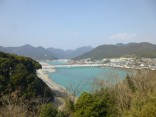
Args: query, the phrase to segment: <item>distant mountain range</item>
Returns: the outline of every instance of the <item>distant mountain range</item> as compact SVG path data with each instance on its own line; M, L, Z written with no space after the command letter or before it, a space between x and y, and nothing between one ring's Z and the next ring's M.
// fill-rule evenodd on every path
M8 53L10 53L25 56L30 57L37 60L45 60L64 59L72 59L70 58L81 59L90 58L93 60L100 60L104 58L121 57L150 57L148 58L156 57L156 45L150 43L144 42L140 43L132 43L124 44L120 43L115 45L101 45L93 49L93 48L89 46L85 46L78 48L74 50L66 50L66 51L61 49L49 48L46 49L40 46L38 47L34 47L28 44L18 47L4 47L0 46L0 51Z
M99 59L100 60L104 58L121 57L125 57L127 56L132 57L136 56L134 57L147 57L151 58L156 57L156 45L150 43L144 42L140 43L132 43L124 44L120 43L115 45L102 45L97 47L91 51L83 54L75 58L75 59L79 59L90 58L93 60Z
M86 46L79 48L75 50L69 50L65 51L61 49L49 48L46 49L40 46L38 47L34 47L28 44L18 47L4 47L0 46L0 51L8 53L20 55L30 57L37 60L51 60L58 59L71 58L75 58L75 57L85 53L86 52L90 51L91 49L92 51L92 47L88 46Z
M92 50L93 48L90 46L85 46L78 48L74 50L66 50L66 51L61 49L49 48L46 49L48 50L52 53L53 53L54 56L58 58L63 58L61 59L68 58L68 59L75 58L77 56L79 56L83 54Z
M34 47L28 44L23 46L17 47L2 47L1 45L0 50L0 51L9 53L14 54L25 56L30 57L37 60L49 60L56 59L56 57L50 52L44 48L40 46L38 47Z

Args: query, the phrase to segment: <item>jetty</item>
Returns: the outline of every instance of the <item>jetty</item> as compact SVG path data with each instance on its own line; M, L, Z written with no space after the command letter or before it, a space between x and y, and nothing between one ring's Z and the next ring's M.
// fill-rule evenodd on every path
M48 69L52 68L50 69L59 68L68 68L81 67L102 67L106 65L103 64L73 64L69 65L43 65L42 67L46 69L46 68Z

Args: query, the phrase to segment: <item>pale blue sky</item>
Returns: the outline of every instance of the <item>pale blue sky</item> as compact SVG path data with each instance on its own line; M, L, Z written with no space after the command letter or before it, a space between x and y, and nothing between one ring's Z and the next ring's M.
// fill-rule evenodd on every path
M106 44L126 43L131 42L141 42L145 41L150 42L156 44L156 0L0 0L0 46L20 46L26 44L30 44L34 46L52 47L66 49L73 49L81 46L88 45L95 47L99 45Z

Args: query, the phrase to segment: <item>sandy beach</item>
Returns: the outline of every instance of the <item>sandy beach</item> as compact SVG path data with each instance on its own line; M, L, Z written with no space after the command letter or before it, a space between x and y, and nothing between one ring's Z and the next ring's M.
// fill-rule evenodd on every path
M41 69L37 70L37 74L39 78L43 80L51 89L56 95L55 98L54 102L54 106L61 110L64 108L65 104L64 98L65 99L67 98L72 95L63 87L57 84L48 77L47 72L55 72L55 69L50 69L44 67ZM44 63L44 65L43 64L42 62L41 65L44 66L46 64L47 66L47 63Z

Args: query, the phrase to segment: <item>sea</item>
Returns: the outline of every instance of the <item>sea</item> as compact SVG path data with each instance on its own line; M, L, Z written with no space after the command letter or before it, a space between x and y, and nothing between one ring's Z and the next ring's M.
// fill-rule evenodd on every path
M56 71L52 73L48 73L49 77L56 83L66 88L69 92L74 93L77 95L79 95L83 92L93 92L98 89L105 86L119 82L124 80L127 75L128 74L132 74L132 70L128 69L115 68L111 67L64 67L62 68L55 68ZM47 63L54 65L59 65L68 64L65 62L50 62L50 61Z

